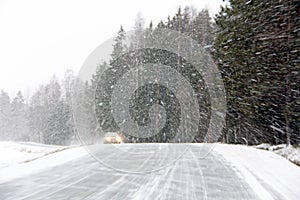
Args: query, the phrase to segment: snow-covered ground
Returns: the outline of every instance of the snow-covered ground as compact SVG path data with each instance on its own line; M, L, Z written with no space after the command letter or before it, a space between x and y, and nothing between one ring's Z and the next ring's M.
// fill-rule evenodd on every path
M233 168L236 168L237 173L241 173L243 177L262 199L274 199L268 188L279 194L286 199L300 199L300 192L299 188L300 184L300 167L292 163L286 159L281 156L274 153L270 151L264 151L250 147L239 145L233 145L217 144L215 150L219 153L227 160L232 164Z
M265 150L272 151L284 157L290 161L300 166L300 148L293 147L292 145L288 145L288 147L286 144L274 145L273 146L269 144L265 143L261 144L256 146L257 149L261 149Z
M82 148L75 148L75 146L70 147L53 145L48 145L36 143L28 142L20 142L0 141L0 182L6 180L24 176L56 165L62 164L85 154L87 152Z
M102 161L114 168L109 168L93 159L83 147L69 149L48 155L30 162L0 168L0 199L134 199L190 199L194 200L203 199L229 199L300 200L300 167L271 151L265 151L251 147L241 145L211 144L190 144L188 148L183 144L123 144L121 145L100 145L98 149ZM147 171L169 159L172 159L182 154L176 161L156 171L141 174L131 173L124 173L116 168L132 171ZM151 152L151 156L144 158L146 152ZM156 150L163 150L158 153L152 153ZM138 152L135 157L133 152ZM141 152L143 156L139 156Z
M0 144L0 168L25 162L28 162L35 159L42 157L51 153L57 152L66 149L67 147L53 145L49 145L27 142L19 142L1 141Z

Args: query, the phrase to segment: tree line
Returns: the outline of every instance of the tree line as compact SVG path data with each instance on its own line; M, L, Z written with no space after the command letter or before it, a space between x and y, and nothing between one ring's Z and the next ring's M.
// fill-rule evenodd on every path
M72 113L76 110L80 110L81 114L80 122L82 131L87 133L86 138L92 138L99 123L103 125L104 130L118 131L118 128L111 117L101 116L101 112L109 107L109 101L95 99L95 93L101 82L106 88L112 84L103 82L102 70L114 65L116 61L125 63L130 61L124 60L123 54L134 49L142 49L158 28L165 28L178 31L194 39L210 53L217 64L225 85L227 105L226 125L221 134L219 142L234 143L255 144L266 142L274 144L283 143L294 144L299 143L300 115L300 100L299 29L299 4L293 0L284 1L250 0L230 0L212 20L207 9L199 11L192 7L179 8L175 15L159 22L155 28L152 22L146 27L143 20L139 15L135 23L134 32L128 39L122 25L115 39L110 61L99 63L97 70L90 81L83 83L75 77L72 71L67 71L64 80L60 81L54 77L48 84L40 86L31 97L29 102L25 102L21 92L11 101L8 94L2 91L0 97L0 139L29 140L52 144L68 144L75 139L77 129L75 120ZM137 98L136 102L132 102L131 113L139 123L147 121L147 108L138 106L141 99L145 104L145 99ZM171 125L155 138L144 139L137 142L169 142L170 138L166 137L166 132L171 138L173 129L172 120ZM209 104L209 97L204 86L202 93L204 105L200 110L208 120L210 115ZM185 67L183 73L188 73L190 69L188 64L176 57L168 55L165 59L168 63L176 62ZM207 129L207 120L203 119L198 136L194 138L194 142L204 142L203 134ZM169 96L161 97L156 96L155 103L160 104L160 98L170 102ZM144 54L140 62L150 59L151 55ZM78 98L80 103L75 105L72 102L72 98ZM139 90L139 94L143 94L148 87L144 87ZM197 80L190 77L191 84L195 84ZM139 72L138 80L142 78L142 72ZM138 138L131 138L131 140L136 142ZM106 79L112 79L108 75ZM171 103L169 108L173 108ZM97 116L95 121L95 111Z
M299 143L300 135L300 85L299 32L300 28L299 7L299 2L292 0L283 1L279 0L270 1L264 0L230 0L228 5L222 8L221 12L215 18L217 29L215 35L213 54L216 61L222 74L227 94L227 122L226 127L223 132L223 141L230 143L257 143L266 142L274 144L282 143L293 144Z

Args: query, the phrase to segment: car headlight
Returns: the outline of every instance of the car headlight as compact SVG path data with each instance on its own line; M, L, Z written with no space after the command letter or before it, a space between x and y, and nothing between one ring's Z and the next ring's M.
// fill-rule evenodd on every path
M121 142L122 140L123 139L119 136L116 137L117 142Z
M106 137L106 139L105 137L106 141L110 142L111 141L111 137Z

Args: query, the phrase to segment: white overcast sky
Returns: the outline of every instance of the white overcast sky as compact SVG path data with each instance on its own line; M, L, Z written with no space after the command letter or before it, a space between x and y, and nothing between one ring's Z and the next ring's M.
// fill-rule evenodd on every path
M4 0L0 0L0 88L9 93L12 98L19 89L26 96L33 92L40 84L48 82L54 73L57 77L62 77L66 69L73 69L76 74L84 61L91 52L104 41L115 35L122 23L126 31L132 30L138 11L140 12L148 24L151 19L156 25L161 19L165 20L169 14L173 16L180 5L183 9L186 5L193 6L199 10L205 8L209 9L212 15L216 14L219 10L222 0L80 0Z

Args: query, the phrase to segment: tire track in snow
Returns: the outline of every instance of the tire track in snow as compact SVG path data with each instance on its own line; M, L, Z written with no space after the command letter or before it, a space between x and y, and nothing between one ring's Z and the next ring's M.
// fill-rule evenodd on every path
M192 148L190 148L191 155L192 155L194 159L193 158L193 163L194 161L197 165L197 167L199 170L201 178L203 191L204 192L203 196L204 200L207 200L207 191L206 187L205 178L203 172L201 168L201 166L197 157L193 151L192 152Z

